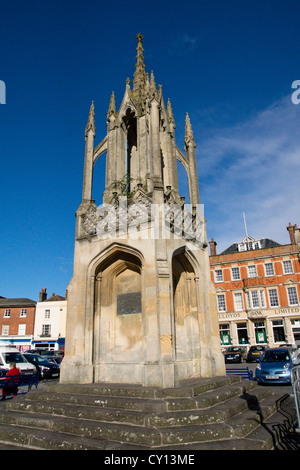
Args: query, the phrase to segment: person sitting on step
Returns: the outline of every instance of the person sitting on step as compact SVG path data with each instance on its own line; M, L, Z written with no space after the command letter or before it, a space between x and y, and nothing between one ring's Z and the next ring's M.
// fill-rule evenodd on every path
M4 379L4 385L2 389L2 399L0 400L5 400L5 396L12 394L16 396L18 392L18 386L20 382L20 370L16 367L16 363L12 362L11 364L10 362L10 369L7 373Z

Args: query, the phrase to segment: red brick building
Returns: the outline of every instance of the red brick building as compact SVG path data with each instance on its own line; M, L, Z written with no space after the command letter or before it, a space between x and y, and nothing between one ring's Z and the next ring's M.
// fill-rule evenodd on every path
M297 225L288 224L289 244L283 245L267 238L256 240L248 236L240 242L235 243L218 255L216 251L216 242L212 239L210 243L211 254L210 259L211 278L215 285L219 317L220 337L222 346L233 345L248 345L261 344L273 347L285 343L300 344L300 230Z
M16 345L17 348L21 350L29 349L31 346L31 342L33 337L35 318L36 302L26 298L0 298L0 342L6 341Z

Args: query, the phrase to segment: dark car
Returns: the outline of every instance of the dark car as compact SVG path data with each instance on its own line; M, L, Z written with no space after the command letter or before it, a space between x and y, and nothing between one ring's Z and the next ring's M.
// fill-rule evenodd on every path
M62 362L63 358L62 356L41 356L50 362L53 363L55 363L60 366L61 362Z
M229 347L228 347L224 353L225 363L241 362L245 362L243 361L246 360L247 355L247 351L246 347L233 346Z
M247 354L246 362L259 362L261 356L264 352L266 349L266 347L264 346L259 345L255 346L251 346Z
M41 356L36 354L24 354L24 355L28 362L29 362L36 366L37 369L40 374L40 378L43 379L59 378L60 372L60 368L57 364L53 363L50 362Z
M64 353L64 351L54 350L56 351L43 350L38 353L42 356L53 357L63 357Z

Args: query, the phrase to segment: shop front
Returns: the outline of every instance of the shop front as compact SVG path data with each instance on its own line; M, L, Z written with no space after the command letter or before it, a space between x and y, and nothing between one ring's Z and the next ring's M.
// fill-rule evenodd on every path
M65 347L65 338L54 339L36 340L32 341L32 348L35 349L54 351L60 350L58 351L63 351Z
M300 345L300 308L275 309L265 309L240 312L228 312L219 314L220 339L222 347L242 345L250 346L259 344L271 347L276 347L282 344L289 344Z

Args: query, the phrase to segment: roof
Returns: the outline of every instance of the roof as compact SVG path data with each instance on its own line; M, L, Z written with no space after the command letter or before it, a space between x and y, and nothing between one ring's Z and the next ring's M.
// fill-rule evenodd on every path
M0 298L0 308L7 307L23 307L21 308L30 307L35 307L36 305L36 301L26 298Z
M253 249L253 248L248 251L254 251L260 249L271 248L280 246L282 245L268 238L262 238L264 239L254 240L260 242L260 248ZM235 253L242 252L239 248L240 243L244 243L244 239L242 242L236 242L223 251L221 254L230 254Z
M53 295L49 298L44 300L43 302L56 301L62 301L66 300L66 298L62 296L57 295Z

